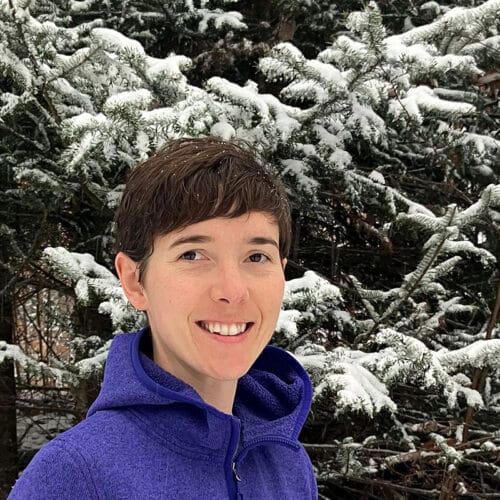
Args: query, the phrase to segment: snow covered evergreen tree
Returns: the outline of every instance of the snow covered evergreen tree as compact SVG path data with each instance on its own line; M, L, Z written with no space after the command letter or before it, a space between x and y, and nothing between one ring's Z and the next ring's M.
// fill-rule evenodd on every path
M1 338L0 362L14 359L23 370L42 373L79 393L100 374L112 333L138 327L143 319L128 307L112 270L112 215L129 169L172 137L210 135L244 139L256 145L287 184L292 202L295 232L283 310L274 341L298 355L315 382L315 403L304 438L316 463L322 495L331 498L368 487L379 497L443 490L442 498L469 491L494 492L500 472L493 462L500 443L497 430L500 411L499 320L500 188L497 91L488 79L498 62L500 0L479 1L473 8L451 8L435 2L419 2L417 11L401 17L401 3L394 2L388 33L383 11L372 1L359 13L349 3L260 1L252 5L227 2L153 2L146 8L139 2L38 2L3 0L0 24L0 116L1 200L7 209L2 226L2 293L15 298L23 280L37 289L52 288L72 297L74 309L62 338L70 350L66 357L41 364ZM80 321L90 313L106 319L101 322ZM214 60L235 62L233 72L230 65L211 64ZM404 33L393 33L405 17ZM242 63L260 58L258 68Z
M387 38L379 9L372 1L364 12L354 13L348 19L351 35L341 35L315 59L308 59L292 44L278 45L261 63L261 70L271 79L283 82L280 96L288 102L297 103L308 116L287 151L284 174L301 183L304 191L314 191L313 203L301 206L303 242L302 261L324 255L314 268L339 281L345 302L341 306L319 300L305 286L298 305L292 303L286 317L296 319L288 345L297 346L296 331L304 331L306 340L296 351L316 379L317 408L313 415L319 438L335 442L336 458L323 472L325 480L332 483L331 493L339 494L335 482L365 475L362 482L377 486L369 477L378 474L388 475L388 464L396 464L408 471L423 467L414 463L427 439L433 439L436 455L446 460L452 449L412 422L424 423L442 418L455 421L450 435L459 450L468 449L473 413L479 409L474 436L493 440L492 453L497 451L495 403L499 388L497 326L500 299L498 293L499 217L498 122L486 96L473 88L489 59L470 56L485 39L493 48L497 42L499 2L487 2L476 8L451 10L431 24ZM467 466L460 466L462 457L446 472L442 496L467 490ZM344 439L346 426L354 429L366 416L372 420L361 435ZM385 428L384 448L394 450L392 459L379 454L381 428ZM468 452L491 459L493 455L472 445ZM436 397L431 406L419 405L432 394ZM488 476L493 490L497 468ZM311 338L311 322L319 335ZM400 457L402 450L416 453ZM443 44L443 30L449 37Z

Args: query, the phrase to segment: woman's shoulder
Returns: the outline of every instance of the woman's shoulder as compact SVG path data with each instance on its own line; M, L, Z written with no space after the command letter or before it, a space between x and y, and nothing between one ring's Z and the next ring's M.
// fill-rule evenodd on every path
M97 499L98 497L89 467L88 462L80 451L61 436L56 438L41 448L21 475L7 499L12 500L20 500L28 498L35 500L51 498L66 499L82 498Z
M73 427L65 431L43 446L35 455L16 483L10 495L8 500L27 499L40 499L55 498L62 499L87 498L92 499L98 497L94 479L99 474L95 469L96 457L104 455L110 441L123 439L127 419L122 412L98 412L90 417L85 419Z

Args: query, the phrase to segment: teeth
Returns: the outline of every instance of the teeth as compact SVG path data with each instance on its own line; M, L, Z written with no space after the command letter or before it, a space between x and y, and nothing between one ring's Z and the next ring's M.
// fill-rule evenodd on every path
M241 323L223 324L216 322L201 322L201 326L205 329L213 333L219 334L225 336L232 336L237 335L245 331L247 327L247 323Z

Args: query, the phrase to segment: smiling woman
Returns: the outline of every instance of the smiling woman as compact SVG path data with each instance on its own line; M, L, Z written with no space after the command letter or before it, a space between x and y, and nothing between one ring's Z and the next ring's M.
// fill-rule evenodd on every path
M284 270L290 243L290 211L283 187L251 151L240 145L210 137L175 141L131 172L116 218L117 243L116 268L129 302L147 314L149 326L140 332L116 336L110 349L102 390L84 422L56 438L39 452L16 485L10 499L74 498L181 499L316 499L317 489L310 461L297 439L310 408L312 389L306 373L293 357L278 348L268 346L279 314L284 288Z

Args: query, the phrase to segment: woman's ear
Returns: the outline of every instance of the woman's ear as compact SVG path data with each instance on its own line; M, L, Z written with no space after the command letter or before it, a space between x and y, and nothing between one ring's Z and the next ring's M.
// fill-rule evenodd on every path
M139 280L139 271L138 264L123 252L119 252L115 258L115 267L125 294L130 302L136 309L144 311L148 309L148 303L144 288L143 287Z
M287 259L285 258L284 257L281 261L283 271L284 271L287 263Z

